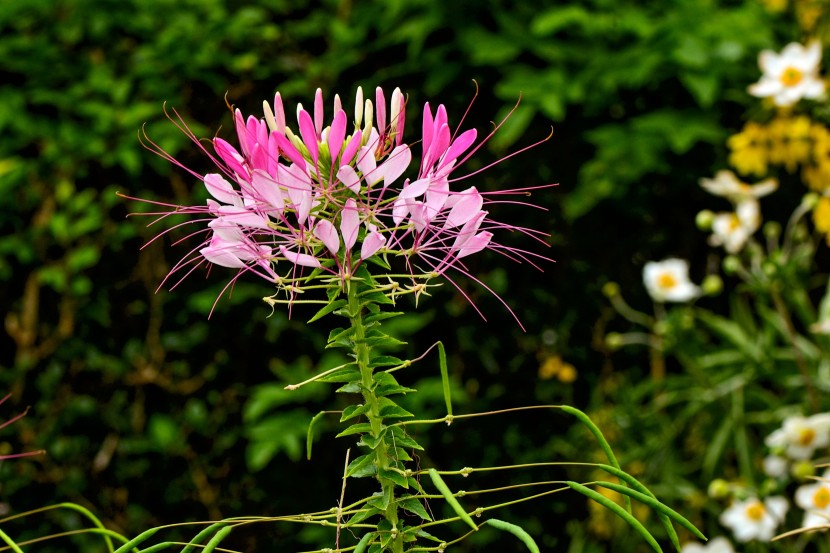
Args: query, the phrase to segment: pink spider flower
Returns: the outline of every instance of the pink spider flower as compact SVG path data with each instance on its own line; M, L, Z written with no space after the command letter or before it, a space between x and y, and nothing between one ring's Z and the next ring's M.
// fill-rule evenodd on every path
M353 126L351 131L339 97L335 96L332 119L326 124L322 93L318 88L311 114L298 104L296 133L288 125L280 93L276 93L273 104L263 103L263 117L245 117L236 109L234 119L239 148L218 137L213 139L211 154L178 117L176 124L213 160L219 172L200 174L185 167L147 138L151 149L201 180L210 196L205 206L160 205L166 209L156 214L161 219L173 214L199 215L193 221L202 227L187 237L203 234L202 243L187 254L167 275L185 271L183 278L205 263L239 270L229 286L243 273L251 272L274 283L294 282L310 269L346 280L362 262L374 256L404 256L411 275L428 278L456 270L473 278L460 260L488 248L518 261L534 262L547 257L493 242L495 230L519 231L544 244L544 232L493 222L484 208L502 194L527 194L531 188L482 194L473 186L457 192L450 185L495 165L455 178L454 174L499 128L504 121L479 143L475 128L452 135L445 106L439 105L434 116L428 103L424 105L421 129L422 154L415 179L397 184L412 162L410 146L404 142L406 100L398 88L393 92L388 112L383 90L377 87L374 104L357 89Z

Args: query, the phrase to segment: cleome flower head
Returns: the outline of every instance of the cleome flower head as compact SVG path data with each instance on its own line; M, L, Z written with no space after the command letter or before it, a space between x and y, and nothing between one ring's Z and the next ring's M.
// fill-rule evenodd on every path
M671 258L658 262L647 262L644 268L643 277L645 286L652 299L658 302L684 302L689 301L699 296L701 292L700 288L689 280L688 272L689 266L687 261L675 258Z
M822 97L825 92L825 86L818 74L821 57L821 44L816 40L806 46L796 43L789 43L779 55L770 50L764 50L759 55L759 65L763 72L761 79L749 87L749 93L757 97L772 97L775 104L782 107L791 106L803 98L814 99Z
M486 249L532 264L547 257L498 243L494 236L501 231L516 231L544 244L545 233L491 220L488 207L506 194L528 195L531 188L485 193L472 186L461 188L455 184L479 172L458 176L458 171L492 134L479 141L476 129L452 131L445 106L423 105L420 137L420 161L413 163L413 149L404 139L407 103L399 88L394 90L388 105L383 89L377 88L373 103L358 87L352 122L336 95L330 117L326 116L322 93L318 88L311 111L297 105L295 127L290 126L279 92L272 103L263 102L263 116L245 116L238 110L233 111L238 147L219 137L212 139L213 153L205 149L180 118L175 122L214 162L217 171L204 174L185 168L148 138L149 147L203 182L210 197L203 206L162 205L167 210L154 215L188 214L199 216L190 222L202 227L194 233L202 241L173 268L168 276L183 272L183 278L200 265L215 265L238 270L231 283L243 273L252 273L275 284L287 297L276 301L295 302L297 294L312 286L312 280L322 280L329 286L343 286L367 260L383 269L379 275L391 278L391 297L405 293L420 295L431 278L454 271L470 276L462 259ZM404 271L393 272L390 265L399 260Z

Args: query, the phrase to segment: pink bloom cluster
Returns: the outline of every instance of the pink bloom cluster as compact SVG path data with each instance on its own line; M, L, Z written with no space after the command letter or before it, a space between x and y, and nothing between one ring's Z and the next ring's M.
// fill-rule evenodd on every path
M295 282L307 269L317 269L319 274L348 279L359 264L376 255L388 267L388 256L403 256L409 275L437 276L452 268L468 274L459 260L489 247L519 261L545 257L494 243L493 229L520 230L544 244L544 233L491 221L484 206L494 201L473 187L454 192L450 183L472 175L453 178L453 174L487 139L476 144L477 132L473 129L452 133L443 104L433 111L428 103L423 106L421 133L421 158L414 180L401 179L412 163L412 149L404 140L406 100L398 88L392 93L388 108L384 92L378 87L373 104L358 88L352 125L336 95L330 121L326 120L322 93L318 88L311 113L298 104L295 131L288 126L282 100L278 92L273 103L263 102L264 116L245 118L238 109L233 113L239 148L220 138L212 139L214 153L208 152L180 119L176 124L213 160L219 171L202 175L184 167L203 182L210 196L205 206L169 206L163 216L180 213L203 215L198 221L207 221L208 237L177 264L170 274L185 270L185 276L204 262L254 273L274 283ZM153 150L180 166L176 160L151 141ZM527 194L528 189L495 192Z

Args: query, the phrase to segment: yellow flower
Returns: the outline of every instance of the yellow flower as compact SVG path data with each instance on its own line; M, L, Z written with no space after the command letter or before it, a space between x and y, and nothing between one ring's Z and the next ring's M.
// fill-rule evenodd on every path
M784 165L788 172L793 172L798 165L807 161L811 152L811 124L809 118L803 115L795 117L778 117L771 122L768 127L770 143L769 150L769 160L771 164Z
M805 166L802 171L802 178L810 189L821 192L830 188L830 160L829 160L813 165Z
M817 205L813 213L813 221L817 230L825 235L828 245L830 245L830 198L822 196L819 200Z
M761 177L767 173L768 163L768 132L766 127L750 121L746 123L740 133L731 136L727 141L730 150L729 163L737 169L741 174L753 174Z
M788 5L788 0L760 0L761 2L767 10L774 13L777 12L781 12L786 10Z
M563 383L572 383L576 378L577 372L574 366L562 360L561 356L555 355L546 358L539 368L539 378L546 380L555 377Z

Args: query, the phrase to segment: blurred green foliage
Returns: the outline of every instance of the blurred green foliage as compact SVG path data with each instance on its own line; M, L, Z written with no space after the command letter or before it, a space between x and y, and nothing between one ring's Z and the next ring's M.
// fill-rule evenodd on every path
M320 361L326 328L305 325L306 313L270 312L258 299L270 293L258 282L240 282L214 306L228 274L193 275L173 292L155 290L187 246L168 247L175 238L149 242L158 229L125 214L147 208L115 193L185 204L203 192L195 179L144 150L136 137L141 131L190 168L203 171L210 163L163 115L175 109L197 136L229 135L230 121L225 101L253 114L278 88L289 103L310 101L316 87L348 99L356 87L400 86L414 102L446 103L455 125L479 85L479 95L465 123L484 131L516 107L504 128L490 141L492 160L545 137L553 125L552 140L487 172L477 187L490 188L560 182L557 192L533 199L549 210L525 216L527 225L551 231L552 256L561 262L543 274L490 259L470 266L519 313L529 332L520 332L498 302L471 283L458 282L492 321L486 325L448 285L400 330L411 337L407 353L413 357L439 338L448 345L460 408L480 410L540 402L586 404L601 377L602 354L590 349L602 302L596 290L611 272L625 287L639 281L639 264L656 252L701 253L688 216L702 200L695 183L726 158L719 145L740 124L759 49L775 44L775 23L755 0L591 1L576 3L485 1L212 0L6 0L0 4L0 283L4 330L0 335L0 385L33 410L8 438L15 449L46 448L46 458L0 465L1 500L15 513L53 500L72 500L95 509L109 526L132 535L157 522L324 509L336 501L345 447L323 429L311 463L302 461L307 420L337 400L310 386L290 395L281 388ZM430 431L422 440L434 446L431 460L449 467L547 458L580 460L585 446L562 446L569 421L508 417L496 423ZM576 498L574 510L558 504L543 512L516 510L545 548L565 548L572 538L596 541L568 521L583 519L584 500ZM418 365L419 415L441 413L437 361L429 358ZM537 378L537 367L553 354L567 357L580 370L575 384ZM293 531L276 527L269 534L240 537L240 549L276 539L316 543L324 529ZM42 534L50 524L69 530L82 523L75 515L64 514L13 531L24 537ZM469 543L473 550L497 536L484 532Z

